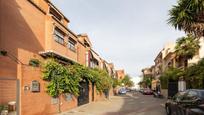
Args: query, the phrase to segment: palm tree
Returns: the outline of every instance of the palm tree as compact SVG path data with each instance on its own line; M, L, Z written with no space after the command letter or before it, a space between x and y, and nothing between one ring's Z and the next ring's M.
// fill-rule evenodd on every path
M196 39L192 34L188 34L186 37L182 37L177 40L175 50L177 57L179 57L179 60L180 58L183 62L184 70L188 65L187 60L188 62L188 60L193 58L197 53L200 47L199 43L199 39Z
M172 9L169 12L170 19L169 17L168 22L168 23L175 27L176 29L183 30L188 33L192 33L196 35L197 36L203 36L204 34L204 0L179 0L177 3L177 5L174 5Z

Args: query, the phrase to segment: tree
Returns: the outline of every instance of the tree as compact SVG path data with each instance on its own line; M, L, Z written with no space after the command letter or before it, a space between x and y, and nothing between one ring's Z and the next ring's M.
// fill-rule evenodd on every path
M99 73L100 77L97 82L99 82L102 87L103 87L103 91L108 90L112 87L113 81L112 83L112 79L105 70L99 70Z
M204 88L204 70L203 72L204 68L204 59L202 59L196 64L194 64L190 66L186 69L184 75L185 73L185 78L187 82L187 87L190 88Z
M179 60L180 58L183 64L184 68L185 69L188 65L188 60L193 58L199 50L200 46L199 44L199 40L198 39L194 39L196 38L191 34L189 34L185 37L182 37L177 40L175 48L177 57L179 57Z
M183 30L188 33L192 33L198 36L203 36L204 34L204 1L202 0L178 0L178 2L176 6L175 4L171 10L170 8L169 14L170 18L168 19L168 23L175 27L176 29Z
M137 84L141 87L144 87L144 85L143 81L141 81Z
M143 81L143 82L147 87L151 87L152 82L152 78L148 76L144 76Z
M140 82L139 84L143 87L147 87L151 88L152 80L152 76L150 75L145 75L147 76L143 76L143 78Z
M134 86L134 82L132 81L130 76L128 75L124 75L126 76L122 79L121 83L122 82L125 86L130 87Z
M170 81L178 81L180 77L182 77L184 73L185 72L181 69L177 68L168 68L168 69L164 71L162 75L161 75L159 79L160 79L161 83L161 87L164 89L167 89L168 87L169 80Z
M177 81L179 78L179 77L183 76L183 70L178 68L168 68L168 69L164 71L164 72L161 76L161 77L165 77L169 80L173 80Z
M116 78L113 78L113 86L112 84L113 88L116 88L117 86L121 86L121 81Z
M105 70L101 70L96 68L92 69L91 68L91 72L90 70L92 77L93 75L93 82L95 83L97 91L100 92L104 92L105 90L109 90L111 88L113 84L113 79L108 74Z
M60 107L60 100L59 96L67 89L65 88L71 88L68 86L69 87L64 87L68 85L66 84L70 84L70 79L66 79L70 76L68 76L68 72L66 68L65 67L54 60L53 59L51 60L46 61L46 62L43 66L43 80L45 80L49 82L47 86L47 93L51 96L56 98L56 96L59 100L58 105L58 112L61 112Z

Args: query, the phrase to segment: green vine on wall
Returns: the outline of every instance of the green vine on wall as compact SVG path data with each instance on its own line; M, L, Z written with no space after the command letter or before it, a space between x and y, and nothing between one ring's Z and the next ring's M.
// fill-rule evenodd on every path
M49 81L48 82L47 88L47 92L50 96L54 97L58 97L60 94L64 93L68 93L73 94L76 96L78 96L79 92L79 86L80 86L79 82L85 79L89 81L89 83L95 83L97 91L102 92L105 90L109 89L111 88L113 83L111 78L106 71L98 69L91 69L86 67L82 65L77 64L69 65L65 66L59 63L53 59L46 61L43 66L43 80Z
M77 95L77 89L75 92L75 88L79 85L78 84L74 85L76 84L72 81L78 80L74 78L76 77L71 77L68 71L68 69L62 65L58 63L52 59L52 60L47 60L43 66L43 80L45 80L49 82L47 88L47 92L50 96L54 97L58 97L60 93L72 93ZM73 80L74 79L76 80Z

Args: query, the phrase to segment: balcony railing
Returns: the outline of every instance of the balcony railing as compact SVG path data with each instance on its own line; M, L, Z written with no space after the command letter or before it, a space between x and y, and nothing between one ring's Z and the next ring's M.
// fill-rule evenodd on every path
M60 44L62 45L66 45L65 44L64 38L63 38L60 36L56 34L54 36L54 40Z

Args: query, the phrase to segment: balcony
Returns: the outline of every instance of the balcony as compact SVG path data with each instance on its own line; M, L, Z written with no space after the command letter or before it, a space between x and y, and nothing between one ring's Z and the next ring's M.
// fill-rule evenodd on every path
M40 52L42 56L43 53L43 56L50 56L50 54L54 54L57 57L62 57L62 59L67 59L72 61L77 62L77 51L76 49L78 44L77 43L77 37L66 28L60 24L51 17L50 17L48 21L47 20L46 30L45 47L45 51Z

